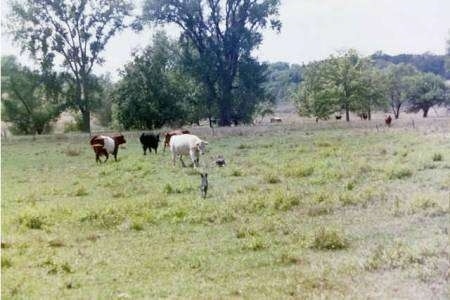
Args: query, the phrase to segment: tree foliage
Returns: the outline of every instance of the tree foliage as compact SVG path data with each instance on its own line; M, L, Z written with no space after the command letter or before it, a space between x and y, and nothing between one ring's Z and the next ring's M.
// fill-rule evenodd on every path
M90 131L90 115L91 107L90 86L94 85L90 82L92 70L95 65L103 62L101 54L109 40L114 34L127 26L124 19L131 13L132 5L126 0L32 0L10 2L12 13L9 17L8 24L10 32L14 35L14 40L20 44L24 50L30 53L32 57L38 60L44 68L51 68L56 57L62 60L62 64L71 73L74 87L74 105L81 111L83 118L83 127L84 131Z
M32 134L41 134L49 130L49 123L55 119L65 107L64 80L63 75L50 72L44 73L39 73L19 64L14 56L10 56L2 57L1 63L2 109L2 120L13 123L17 133Z
M264 86L266 92L275 98L277 102L284 102L289 101L292 96L293 92L297 89L302 79L302 66L295 64L289 65L288 63L280 62L275 63L269 63L266 74L267 76Z
M208 107L217 108L220 121L220 125L230 125L233 117L240 118L244 116L235 113L243 106L252 106L256 104L243 103L244 99L234 90L245 89L247 94L252 91L251 86L245 86L249 81L243 79L244 73L239 71L242 67L255 72L263 71L260 67L256 67L257 62L252 58L251 53L262 41L262 30L267 27L279 30L281 26L281 22L277 19L280 0L194 0L190 1L168 0L145 0L142 19L156 24L171 23L175 24L182 30L181 39L185 52L192 61L195 72L195 76L203 85L206 91ZM257 80L260 74L254 74ZM258 91L253 98L257 97Z
M408 101L408 97L410 85L409 86L407 77L417 74L417 70L411 65L400 63L402 64L388 66L385 70L387 79L386 93L390 103L391 108L396 119L399 118L400 110L403 104L404 104Z
M427 117L430 108L436 105L441 105L446 103L446 88L444 80L441 77L431 73L418 73L417 75L406 77L406 83L408 86L408 110L414 112L423 111L423 117Z
M158 128L164 125L181 125L187 122L197 122L203 116L200 108L204 108L202 89L197 84L182 73L179 67L179 51L176 43L169 40L165 34L160 32L154 36L152 46L147 47L140 53L135 54L132 62L126 65L121 73L122 78L117 87L114 98L118 106L117 115L119 121L126 129L130 128L149 129Z
M346 115L346 120L350 121L350 111L361 113L368 113L373 105L381 104L383 96L377 85L381 79L376 78L376 74L373 70L372 72L368 61L361 58L354 50L350 50L339 56L333 56L323 61L310 64L305 68L304 79L295 97L295 101L301 115L312 116L320 118L326 118L331 114L343 110Z
M433 73L450 80L450 70L446 69L446 60L445 55L435 55L430 53L418 54L420 55L410 54L388 55L379 51L371 56L371 58L374 62L377 67L381 68L385 68L392 64L406 64L414 66L419 72Z

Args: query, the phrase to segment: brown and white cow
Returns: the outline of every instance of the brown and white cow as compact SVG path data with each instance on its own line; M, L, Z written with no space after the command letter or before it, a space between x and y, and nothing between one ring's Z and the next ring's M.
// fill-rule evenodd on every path
M165 134L164 144L163 151L165 151L166 147L169 147L170 145L170 140L172 136L186 134L190 134L190 131L188 130L178 129L176 130L170 131Z
M114 157L115 161L117 161L117 157L118 149L119 145L127 142L122 134L117 135L110 136L102 135L96 135L91 138L90 143L95 153L96 157L96 162L101 164L100 156L106 156L105 163L108 159L111 153Z

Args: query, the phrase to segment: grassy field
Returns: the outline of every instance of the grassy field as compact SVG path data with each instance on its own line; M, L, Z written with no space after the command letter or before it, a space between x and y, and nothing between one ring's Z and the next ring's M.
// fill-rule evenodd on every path
M325 126L276 125L218 131L214 138L204 130L196 132L210 142L207 153L200 161L209 173L209 191L206 200L200 197L200 176L191 168L171 167L169 152L143 156L136 133L128 133L126 148L119 150L119 161L96 165L86 135L56 135L36 138L16 137L2 142L2 298L46 299L174 298L419 298L446 297L448 281L448 224L450 192L450 119L437 122L425 121L414 129L406 126L380 130L353 125ZM229 163L223 168L214 167L213 160L220 153Z

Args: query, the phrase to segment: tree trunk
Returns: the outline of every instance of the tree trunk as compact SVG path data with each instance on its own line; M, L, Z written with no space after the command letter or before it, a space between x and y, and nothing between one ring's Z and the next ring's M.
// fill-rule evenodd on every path
M368 110L368 119L370 122L371 118L371 107L369 103Z
M423 118L427 118L428 112L430 108L428 107L424 107L423 110Z
M398 119L399 117L399 113L401 105L402 104L397 104L394 108L394 113L395 119Z
M88 87L87 80L86 76L82 76L81 95L81 104L83 108L82 111L82 131L84 132L91 133L90 122L90 110L88 94Z
M348 122L350 121L349 110L349 106L347 103L345 106L346 117L346 121Z
M91 132L90 127L90 111L88 110L84 110L82 113L82 131L85 132L89 133Z
M226 81L223 85L222 97L220 100L219 106L220 112L220 120L219 125L222 126L231 126L231 110L232 92L231 94L232 86L231 81Z

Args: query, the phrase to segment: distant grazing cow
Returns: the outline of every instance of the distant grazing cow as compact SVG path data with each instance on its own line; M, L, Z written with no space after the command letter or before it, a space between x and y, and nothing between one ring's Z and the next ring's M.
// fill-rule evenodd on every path
M361 113L357 115L362 119L360 120L367 120L368 118L368 114L364 112L365 113Z
M170 150L172 153L172 157L173 165L175 165L175 161L177 156L179 155L183 168L185 165L182 159L182 155L189 155L196 169L199 165L199 158L200 154L204 155L205 147L208 143L202 140L198 137L194 135L188 134L183 134L181 135L175 135L171 137L170 142Z
M389 127L390 127L392 122L392 118L389 114L388 117L385 118L385 124Z
M280 123L282 122L282 118L278 117L273 117L270 119L270 123Z
M156 135L152 133L142 133L140 137L140 141L142 145L144 153L145 156L147 148L149 151L150 152L154 149L156 155L158 146L160 140L159 139L159 134Z
M96 135L91 138L90 143L96 155L96 162L101 164L100 156L106 156L105 162L109 159L109 154L113 154L116 162L117 158L118 149L119 145L127 142L122 134L119 135L108 136L104 135Z
M335 119L338 120L340 120L342 117L342 115L335 115Z
M170 131L165 134L164 145L163 151L165 151L167 145L168 148L169 146L169 145L171 137L175 135L190 134L190 131L186 130L179 129L177 130Z

